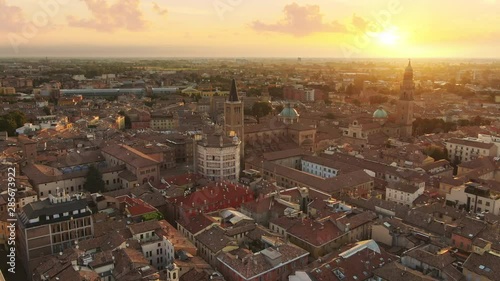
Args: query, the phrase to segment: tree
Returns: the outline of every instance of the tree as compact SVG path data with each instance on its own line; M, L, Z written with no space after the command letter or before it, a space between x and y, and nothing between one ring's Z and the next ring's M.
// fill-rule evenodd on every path
M89 168L85 183L84 182L83 188L88 191L92 193L101 192L105 191L105 184L103 178L102 180L102 175L98 169L94 166L93 165L89 167Z
M27 119L24 113L16 110L16 111L9 112L7 115L7 118L9 118L13 119L16 124L17 128L20 127L22 127L27 121Z
M260 122L260 118L265 116L272 112L272 108L270 104L265 102L256 102L252 107L252 115L257 118L258 123Z
M434 145L430 145L432 146L427 147L424 151L425 154L431 157L436 161L443 159L447 159L448 158L448 154L447 150L443 147L441 147Z
M9 136L14 136L16 132L14 131L18 128L17 127L15 120L14 120L8 116L1 116L0 119L0 131L5 131L7 132Z
M162 220L164 218L162 214L158 212L154 212L152 213L148 213L142 216L143 221L156 220Z
M255 96L259 96L261 94L262 90L260 89L255 88L251 88L246 92L246 96L250 97Z
M387 96L379 95L369 96L369 101L371 105L378 104L382 104L387 102L388 101L388 97Z
M332 113L330 112L326 114L325 118L330 119L334 119L337 117Z
M345 91L347 96L351 96L355 95L355 89L353 84L349 84L346 88L346 90Z
M273 100L278 99L282 99L284 98L284 94L283 87L270 87L269 89L269 93Z

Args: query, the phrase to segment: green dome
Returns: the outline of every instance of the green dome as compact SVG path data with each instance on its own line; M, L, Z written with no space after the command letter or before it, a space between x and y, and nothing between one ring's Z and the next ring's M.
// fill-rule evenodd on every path
M373 114L373 118L387 118L388 116L387 112L381 107L379 107Z
M297 111L295 109L288 106L284 108L279 115L279 116L284 117L298 117L299 115Z

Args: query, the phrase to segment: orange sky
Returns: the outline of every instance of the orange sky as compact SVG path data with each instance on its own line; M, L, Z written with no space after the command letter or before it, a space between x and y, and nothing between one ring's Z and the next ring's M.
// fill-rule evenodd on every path
M500 47L500 0L422 0L418 1L398 0L266 0L154 0L0 0L0 57L47 56L124 56L147 57L321 57L355 58L362 57L474 57L498 58Z

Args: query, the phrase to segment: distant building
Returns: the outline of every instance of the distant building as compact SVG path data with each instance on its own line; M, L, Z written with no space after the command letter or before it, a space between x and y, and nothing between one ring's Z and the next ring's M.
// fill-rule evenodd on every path
M178 127L178 119L175 118L173 114L169 112L167 113L156 112L151 114L150 127L151 129L161 131L172 130Z
M0 95L12 95L16 94L16 89L13 87L0 87Z
M364 144L370 142L370 138L380 138L380 137L388 139L389 137L402 138L411 138L413 131L414 101L413 95L415 87L413 79L413 71L410 61L404 72L404 78L400 88L400 97L397 103L397 111L395 115L391 116L380 106L373 114L371 120L359 120L355 119L351 121L347 127L343 128L344 132L343 137L348 139L349 143Z

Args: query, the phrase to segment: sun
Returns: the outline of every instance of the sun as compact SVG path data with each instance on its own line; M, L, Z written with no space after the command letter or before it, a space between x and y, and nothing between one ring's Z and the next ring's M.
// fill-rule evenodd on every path
M377 36L379 43L386 45L394 45L398 42L400 38L398 34L396 33L395 29L390 29L379 33Z

